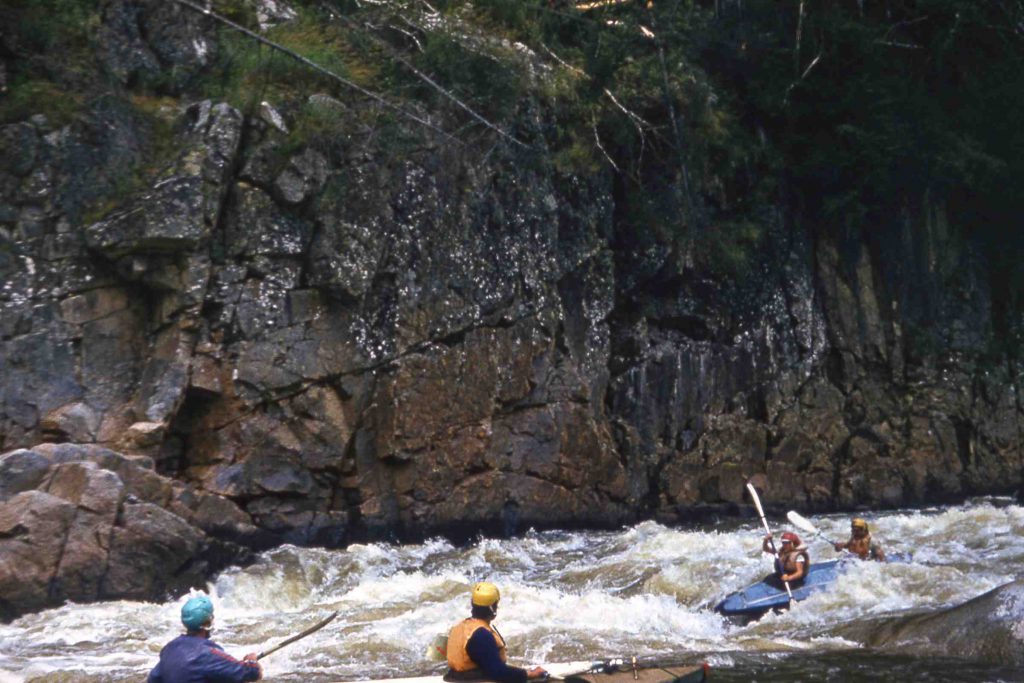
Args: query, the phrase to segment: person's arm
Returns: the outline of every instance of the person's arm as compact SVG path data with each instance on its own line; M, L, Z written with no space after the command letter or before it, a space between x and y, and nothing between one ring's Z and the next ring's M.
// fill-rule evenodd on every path
M803 578L806 572L806 563L802 556L798 556L795 560L796 564L796 568L792 573L782 575L782 580L786 582L792 582Z
M161 664L158 662L157 664L150 673L147 679L147 683L163 683L162 673L161 668Z
M887 561L883 550L881 546L872 541L869 552L872 558L877 561L883 562Z
M544 674L544 670L538 667L528 672L524 669L507 665L500 657L498 646L492 634L486 628L478 628L469 639L466 650L470 657L488 679L492 679L498 683L524 683L529 679L541 678Z
M833 543L834 550L837 552L841 552L848 549L849 540L848 542Z
M206 676L212 681L227 683L240 683L259 680L262 676L262 668L256 659L257 655L253 653L247 654L241 661L226 653L220 646L210 642L206 647L203 657L197 665Z
M772 554L776 554L772 541L773 535L769 534L764 537L762 545L762 549L764 553Z

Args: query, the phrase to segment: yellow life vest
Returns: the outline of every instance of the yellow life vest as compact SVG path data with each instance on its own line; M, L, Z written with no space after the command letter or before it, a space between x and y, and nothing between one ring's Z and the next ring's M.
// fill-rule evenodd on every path
M873 555L871 538L870 534L866 534L860 538L853 537L847 542L846 547L851 553L855 554L861 559L868 559L869 556Z
M466 648L471 637L479 628L484 628L492 634L499 649L499 656L502 662L507 661L506 644L501 635L487 622L481 619L469 618L455 625L450 631L447 646L447 658L449 666L454 672L462 672L471 671L478 668L477 664L470 658Z

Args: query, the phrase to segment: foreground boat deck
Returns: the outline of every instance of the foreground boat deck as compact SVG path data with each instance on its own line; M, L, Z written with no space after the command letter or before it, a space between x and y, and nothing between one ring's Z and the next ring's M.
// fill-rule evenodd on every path
M552 676L552 680L561 680L567 683L699 683L708 679L709 668L707 664L683 666L659 666L640 668L635 671L628 664L618 666L616 671L606 672L593 672L594 662L571 662L567 663L542 665ZM383 679L366 679L350 683L452 683L442 675L438 674L429 676ZM485 679L478 679L470 683L493 683Z

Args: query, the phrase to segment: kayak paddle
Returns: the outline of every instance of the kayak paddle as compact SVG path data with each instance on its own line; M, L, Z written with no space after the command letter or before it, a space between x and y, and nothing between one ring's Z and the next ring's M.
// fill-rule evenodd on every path
M257 656L257 660L261 659L292 643L308 636L324 627L338 616L338 612L336 611L326 618L308 629L298 634L288 638L277 645L259 653Z
M745 485L751 496L760 517L762 523L767 534L771 537L772 533L767 522L765 516L759 497L753 485L749 482ZM788 581L783 581L788 596L791 603L793 598ZM778 560L779 554L772 539L768 540L773 553Z
M795 526L802 530L821 538L827 542L834 546L836 544L829 539L812 523L801 515L794 511L787 512L787 519Z
M427 660L433 662L447 661L447 646L448 636L444 634L440 634L433 639L426 648L424 655Z

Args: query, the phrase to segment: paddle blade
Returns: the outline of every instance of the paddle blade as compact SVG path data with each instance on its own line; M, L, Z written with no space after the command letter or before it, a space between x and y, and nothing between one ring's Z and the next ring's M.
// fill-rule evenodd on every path
M819 532L815 525L795 511L789 511L787 514L787 519L795 526L811 534L818 534Z
M447 635L437 635L427 647L425 653L425 657L428 661L439 662L447 660L447 643L448 639Z
M746 487L758 512L759 516L763 519L764 517L764 513L762 505L760 499L756 490L752 483L747 482Z

